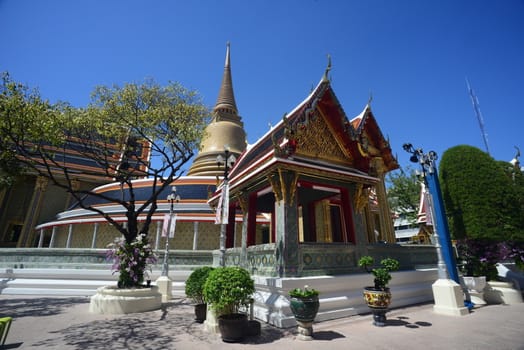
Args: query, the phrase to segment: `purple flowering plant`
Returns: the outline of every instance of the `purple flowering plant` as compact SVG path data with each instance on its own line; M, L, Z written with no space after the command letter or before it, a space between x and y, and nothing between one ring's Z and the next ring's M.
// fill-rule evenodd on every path
M141 287L144 281L144 277L147 273L146 270L148 265L157 263L157 257L151 247L145 234L141 233L129 244L124 237L116 238L114 242L109 244L106 259L113 262L112 268L113 274L119 272L118 288L132 288Z
M466 276L475 276L473 277L486 276L486 280L497 280L498 274L496 264L513 260L519 268L524 267L524 250L522 244L517 244L513 242L498 242L482 239L465 239L456 242L458 257L458 263L462 273Z
M524 242L513 242L504 242L500 244L501 255L502 255L504 261L513 261L519 270L524 271Z

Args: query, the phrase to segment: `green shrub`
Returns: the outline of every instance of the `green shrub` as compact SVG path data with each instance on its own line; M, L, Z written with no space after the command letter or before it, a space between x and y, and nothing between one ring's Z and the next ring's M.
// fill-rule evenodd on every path
M187 297L192 299L195 303L200 304L204 303L203 290L205 282L209 275L214 269L213 267L204 266L194 270L189 276L185 284L185 293Z
M205 282L203 291L204 299L217 314L217 316L229 314L238 313L241 307L248 307L251 295L255 292L254 282L248 271L242 268L236 267L222 267L220 268L215 268L209 275Z
M304 285L304 289L298 288L296 288L290 291L289 294L291 297L300 298L309 298L316 297L320 294L319 293L318 291L306 285L305 287Z
M391 258L387 258L383 259L380 263L382 267L378 268L369 269L369 267L373 265L374 261L373 257L369 256L364 256L359 259L358 265L364 268L368 273L372 273L374 276L374 285L375 289L382 290L386 289L392 277L390 272L398 270L400 266L399 262L396 260Z

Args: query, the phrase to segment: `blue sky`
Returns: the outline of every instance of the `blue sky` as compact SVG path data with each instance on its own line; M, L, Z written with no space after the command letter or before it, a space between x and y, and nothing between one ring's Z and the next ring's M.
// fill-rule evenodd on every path
M246 0L200 1L22 0L0 0L0 71L9 71L13 79L38 88L43 96L53 102L63 100L78 106L86 106L94 86L140 82L148 76L162 83L172 80L199 91L208 107L215 105L223 70L226 42L231 41L231 62L236 101L246 129L249 143L253 143L307 96L320 79L327 65L327 53L332 57L331 81L339 101L350 119L359 114L372 94L372 109L383 132L389 139L402 167L409 164L409 155L402 150L402 143L410 142L426 151L434 150L440 155L449 148L463 143L485 150L482 136L466 86L467 77L479 100L491 156L498 160L512 160L517 145L524 151L524 0L446 0L434 1L412 0L300 0L276 1Z

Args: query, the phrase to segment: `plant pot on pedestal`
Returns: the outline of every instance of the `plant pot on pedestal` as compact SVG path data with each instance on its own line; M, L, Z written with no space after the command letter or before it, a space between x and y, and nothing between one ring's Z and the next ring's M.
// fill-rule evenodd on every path
M376 326L381 327L385 326L387 321L386 314L390 305L392 296L388 284L392 277L390 272L398 270L400 265L397 260L390 258L382 259L380 263L382 267L379 267L370 269L374 262L374 259L370 256L364 256L359 259L358 264L368 272L374 274L374 287L369 286L364 288L363 295L366 302L373 314L373 324Z
M385 290L377 289L373 287L365 287L363 293L365 300L373 315L373 324L380 327L385 326L387 321L386 314L390 305L391 301L391 293L388 287Z
M319 303L318 292L314 289L309 289L306 285L304 289L296 288L290 291L290 308L294 316L297 323L299 339L304 340L313 340L313 329L312 325L319 309Z

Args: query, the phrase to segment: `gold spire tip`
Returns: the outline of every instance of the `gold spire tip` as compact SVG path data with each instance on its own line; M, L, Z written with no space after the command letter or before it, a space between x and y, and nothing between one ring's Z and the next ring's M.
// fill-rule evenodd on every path
M328 81L328 74L331 69L332 65L331 62L331 58L330 54L327 54L328 62L325 72L324 71L323 81Z

